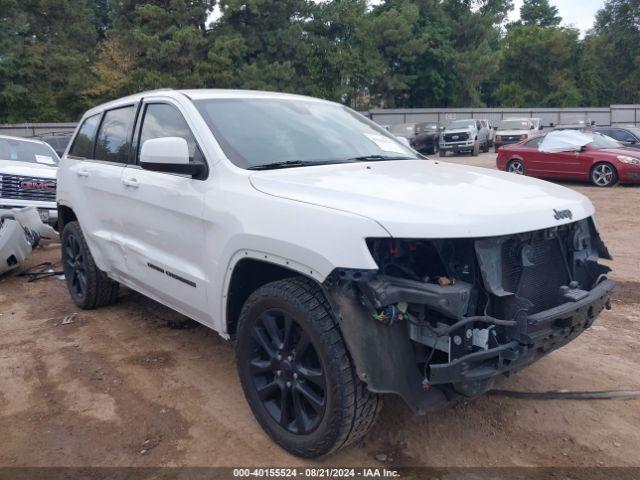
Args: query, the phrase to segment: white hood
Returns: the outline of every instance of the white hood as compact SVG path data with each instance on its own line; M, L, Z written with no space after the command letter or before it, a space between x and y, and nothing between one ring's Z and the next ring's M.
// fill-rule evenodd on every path
M531 130L497 130L495 135L502 136L516 136L527 135L527 136L533 131Z
M20 176L28 176L42 178L55 179L57 172L57 166L50 166L42 164L29 162L6 160L0 159L0 176L4 174Z
M385 228L394 238L452 238L496 236L537 230L572 222L593 215L594 209L590 201L584 196L566 188L544 181L489 169L424 160L373 162L284 169L252 173L249 180L256 189L267 194L348 212L370 218ZM554 210L571 210L572 218L556 219Z

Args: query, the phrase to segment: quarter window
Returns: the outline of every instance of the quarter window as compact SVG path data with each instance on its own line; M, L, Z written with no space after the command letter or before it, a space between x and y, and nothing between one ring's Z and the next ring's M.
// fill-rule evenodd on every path
M106 112L99 131L95 151L95 159L118 163L127 163L129 150L129 133L133 119L134 113L134 106L130 106L111 110Z
M148 140L157 138L172 137L177 137L185 139L188 145L190 162L202 163L203 159L191 130L180 112L172 106L167 104L148 104L145 113L140 136L140 147Z
M73 144L68 155L84 158L92 158L95 140L96 132L98 125L100 115L94 115L94 116L87 118L82 124L76 136Z

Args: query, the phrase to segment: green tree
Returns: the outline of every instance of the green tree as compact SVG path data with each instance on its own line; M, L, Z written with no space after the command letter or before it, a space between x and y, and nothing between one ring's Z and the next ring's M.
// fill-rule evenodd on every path
M558 14L558 8L550 4L548 0L524 0L523 4L520 9L520 19L523 24L528 25L537 25L543 27L552 27L560 25L562 19Z
M583 63L589 65L590 69L589 83L594 84L595 97L600 104L623 103L640 103L640 26L639 22L640 14L640 2L636 0L608 0L603 8L597 13L594 28L586 38ZM604 83L597 79L607 79Z
M88 69L94 54L98 40L95 21L87 0L61 0L54 2L46 0L0 0L0 121L55 121L76 119L89 105L83 91L89 81Z
M503 106L510 107L538 106L561 107L576 106L581 104L582 96L576 80L576 74L579 52L579 32L575 29L555 27L546 28L535 25L514 25L507 33L503 49L500 70L502 74L502 81L495 95L502 100Z

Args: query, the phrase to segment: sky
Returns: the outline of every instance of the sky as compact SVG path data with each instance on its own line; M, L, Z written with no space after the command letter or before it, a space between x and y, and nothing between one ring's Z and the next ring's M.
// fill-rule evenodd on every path
M604 4L604 0L550 0L550 3L558 8L559 14L563 19L563 25L572 25L580 30L584 33L592 27L594 22L596 13ZM510 20L518 20L520 8L523 2L522 0L514 0L515 7L510 16Z
M592 27L595 19L595 14L604 4L604 0L550 0L550 3L559 8L559 14L563 19L563 25L572 25L580 30L584 33ZM523 0L514 0L514 9L511 13L509 19L513 21L519 19L519 13ZM220 17L220 10L216 7L210 16L208 21L213 21ZM371 0L372 4L380 3L380 0Z

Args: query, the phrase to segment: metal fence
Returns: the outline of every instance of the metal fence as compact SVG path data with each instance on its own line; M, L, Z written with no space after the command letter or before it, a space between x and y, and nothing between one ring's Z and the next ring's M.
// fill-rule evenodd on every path
M5 135L23 137L31 137L51 133L56 133L73 132L76 126L76 123L25 123L23 124L0 124L0 135Z
M447 108L383 109L373 109L364 113L380 125L391 125L403 123L438 122L444 125L453 120L469 118L488 119L495 124L504 119L517 117L542 118L545 127L573 122L578 118L590 121L595 121L596 125L601 126L640 124L640 105L613 105L609 107L595 108ZM54 132L70 132L75 129L76 123L26 123L24 124L0 124L0 135L7 135L29 137Z
M640 105L612 105L611 107L591 108L453 108L379 109L375 109L367 111L369 118L382 125L391 125L403 123L436 122L445 125L453 120L470 118L487 119L495 124L504 119L520 117L535 118L541 118L545 127L567 123L575 123L577 118L592 121L599 126L640 124Z

